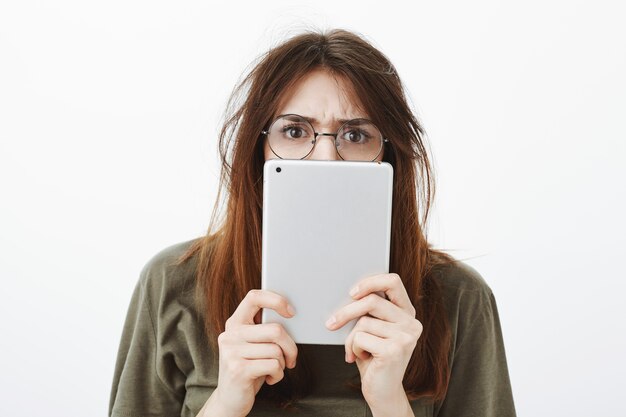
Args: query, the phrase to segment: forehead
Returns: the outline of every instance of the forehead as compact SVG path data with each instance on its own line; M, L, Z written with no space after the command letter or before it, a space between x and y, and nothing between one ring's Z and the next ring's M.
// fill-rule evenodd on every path
M280 101L275 115L288 114L297 114L315 119L321 122L330 122L334 120L360 118L368 118L361 102L358 98L351 83L343 76L335 75L324 69L316 69L305 75L286 91Z

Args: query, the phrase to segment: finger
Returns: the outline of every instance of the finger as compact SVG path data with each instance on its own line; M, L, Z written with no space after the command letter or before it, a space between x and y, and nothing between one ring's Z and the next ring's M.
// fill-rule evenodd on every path
M370 294L359 300L352 302L335 312L333 316L325 323L328 329L335 330L343 326L347 323L352 320L368 314L388 322L399 322L404 320L407 316L406 312L396 305L374 294Z
M358 320L353 330L356 331L363 331L382 338L391 338L400 331L399 326L395 323L390 322L381 320L377 318L369 316L361 316Z
M350 294L353 298L358 300L371 293L380 291L384 293L389 301L408 312L412 312L413 317L415 314L415 310L402 281L398 274L392 273L390 274L383 274L367 277L360 281L351 289Z
M359 318L356 324L347 337L345 343L346 361L350 363L355 359L352 348L354 336L357 332L365 332L381 338L386 339L393 337L398 331L396 324L387 322L368 316L364 316Z
M254 360L246 361L246 369L250 379L256 379L261 377L265 377L265 381L269 384L272 385L280 381L284 376L284 372L280 365L279 361L275 359L258 359Z
M365 332L357 332L354 337L352 345L352 351L356 357L363 359L367 359L370 355L375 356L381 356L381 353L384 352L385 343L390 343L384 339L378 337Z
M249 325L243 326L237 329L239 337L246 342L251 343L272 343L278 345L282 350L285 361L287 367L291 368L295 367L298 350L297 346L293 340L281 324L275 323L265 323L267 324Z
M240 357L251 360L254 359L278 359L283 370L285 367L285 359L281 348L277 344L271 343L247 343L240 348L238 353Z
M269 308L275 311L284 317L289 318L294 315L293 307L290 306L286 298L267 290L260 290L257 289L249 291L230 318L226 322L226 327L227 331L233 325L250 324L254 324L254 318L261 308Z

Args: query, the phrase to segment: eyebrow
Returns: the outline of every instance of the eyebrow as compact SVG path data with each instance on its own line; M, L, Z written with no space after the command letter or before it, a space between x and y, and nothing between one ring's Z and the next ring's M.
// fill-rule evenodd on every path
M343 119L333 119L334 121L335 122L339 124L343 124L351 120L360 119L367 119L367 117L353 117L355 118ZM314 124L319 124L319 122L316 118L299 115L301 117L308 121L309 123ZM290 113L286 114L282 114L276 117L288 116L287 115L292 114L294 113Z

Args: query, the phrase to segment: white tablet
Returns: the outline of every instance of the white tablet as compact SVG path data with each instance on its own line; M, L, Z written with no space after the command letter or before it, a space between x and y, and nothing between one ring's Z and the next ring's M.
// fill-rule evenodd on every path
M274 322L281 323L296 343L321 344L343 344L356 321L351 322L339 330L331 331L325 328L325 322L334 311L350 302L349 289L363 277L389 272L393 168L385 162L319 161L287 160L273 159L264 164L262 260L262 288L285 296L296 311L294 318L286 319L270 309L263 309L262 323Z

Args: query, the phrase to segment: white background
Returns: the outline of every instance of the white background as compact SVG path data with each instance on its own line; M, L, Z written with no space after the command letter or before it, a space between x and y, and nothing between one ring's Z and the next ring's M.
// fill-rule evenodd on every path
M72 1L3 0L0 4L0 272L2 301L0 305L0 416L105 416L114 363L127 306L142 265L161 248L205 234L217 186L216 136L228 95L246 66L269 47L307 27L343 27L363 33L395 63L428 134L436 166L439 194L428 239L477 268L493 289L499 305L516 405L520 416L624 416L623 395L626 353L623 262L625 241L626 35L622 2L542 1L372 2L317 1L306 6L276 1L252 2Z

